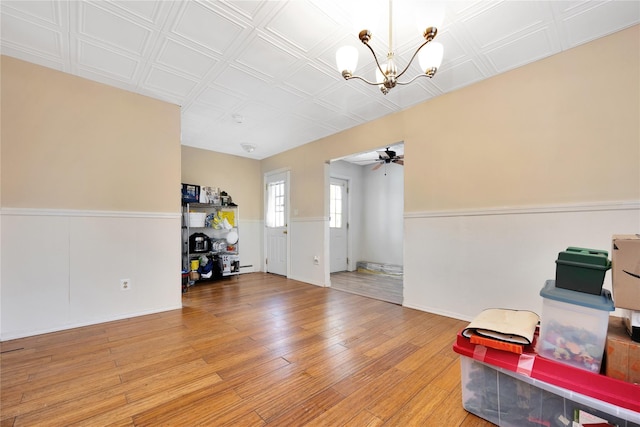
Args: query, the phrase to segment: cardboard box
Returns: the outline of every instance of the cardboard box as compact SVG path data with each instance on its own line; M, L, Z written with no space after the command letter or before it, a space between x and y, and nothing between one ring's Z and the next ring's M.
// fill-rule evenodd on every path
M607 335L606 356L606 367L605 372L606 376L636 384L640 384L640 343L634 342L628 334L622 318L611 316L609 322L609 326Z
M613 235L611 258L612 258L612 283L613 295L615 307L636 310L640 310L640 235Z

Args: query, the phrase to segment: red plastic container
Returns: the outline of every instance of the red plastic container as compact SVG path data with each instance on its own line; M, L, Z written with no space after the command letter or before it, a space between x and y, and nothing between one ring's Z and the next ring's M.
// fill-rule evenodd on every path
M486 384L499 380L501 375L508 374L512 381L521 382L525 386L535 390L544 388L544 393L554 393L567 402L583 408L597 407L597 412L609 414L617 420L626 420L636 424L640 423L640 385L629 383L539 357L534 351L534 345L526 347L523 355L472 344L459 333L452 349L462 356L461 360L463 373L462 383L463 391L463 404L467 410L500 425L512 425L507 422L498 422L498 418L484 417L486 413L494 414L493 407L476 414L477 402L471 410L464 399L465 387L469 388L464 375L469 373L470 367L476 366L475 376L481 375ZM497 396L505 401L510 396ZM489 372L488 379L481 372ZM480 393L486 394L486 389Z

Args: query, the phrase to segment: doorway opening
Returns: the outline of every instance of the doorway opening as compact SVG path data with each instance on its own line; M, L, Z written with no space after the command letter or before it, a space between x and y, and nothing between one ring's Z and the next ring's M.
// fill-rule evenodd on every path
M329 164L329 228L331 269L330 282L332 288L400 304L403 299L403 231L404 209L404 145L402 142L333 160ZM346 261L342 261L346 251Z

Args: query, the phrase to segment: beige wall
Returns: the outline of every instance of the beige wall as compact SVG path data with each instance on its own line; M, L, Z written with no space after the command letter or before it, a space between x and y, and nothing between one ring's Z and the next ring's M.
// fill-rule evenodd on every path
M180 208L179 190L180 174L180 108L174 105L8 57L2 55L2 78L1 183L1 207L159 212L178 212Z
M182 146L181 152L182 172L182 182L203 186L219 187L221 191L226 191L232 198L233 202L239 205L241 218L245 220L254 220L262 218L263 194L261 190L262 175L259 161L186 146Z
M1 142L0 263L0 340L15 338L181 308L180 266L180 107L11 58L2 56ZM119 284L125 279L131 284L125 298ZM38 253L32 252L36 241Z
M294 149L262 161L263 172L286 167L292 170L292 208L298 209L300 216L322 216L324 211L323 193L323 161L405 140L405 212L640 199L640 41L639 26L631 28L478 83L401 112Z
M520 68L421 105L407 112L405 151L411 166L418 160L422 167L409 167L406 174L406 187L411 196L406 199L405 210L411 211L627 200L640 200L640 104L639 31L637 26L630 29ZM421 117L434 117L432 126L416 126ZM594 67L594 62L607 65L601 69Z

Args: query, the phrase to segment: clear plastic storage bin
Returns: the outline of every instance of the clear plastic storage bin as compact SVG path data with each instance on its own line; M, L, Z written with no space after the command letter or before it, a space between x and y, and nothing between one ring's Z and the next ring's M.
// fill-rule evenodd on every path
M561 426L570 425L575 416L575 411L583 411L621 427L637 427L640 420L640 414L634 411L621 408L611 404L498 367L480 362L461 355L462 404L466 410L499 426L518 427L534 425Z
M540 356L596 373L600 372L606 341L609 313L615 309L610 291L603 289L600 295L594 295L555 287L555 280L548 280L539 294L544 298L540 327L540 334L537 345L537 352Z

